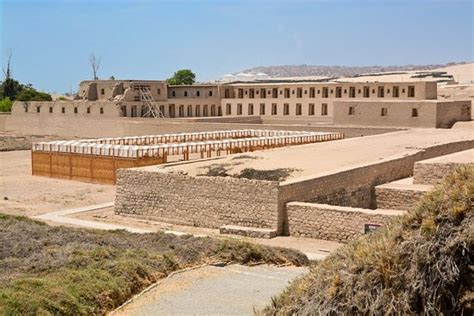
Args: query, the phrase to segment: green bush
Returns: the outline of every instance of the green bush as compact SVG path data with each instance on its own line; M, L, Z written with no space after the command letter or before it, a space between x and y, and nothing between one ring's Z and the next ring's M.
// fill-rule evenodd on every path
M0 112L10 112L13 104L13 101L9 98L7 97L1 100L0 101Z
M47 93L40 92L35 90L36 89L28 88L21 91L17 98L17 100L22 101L52 101L52 96Z

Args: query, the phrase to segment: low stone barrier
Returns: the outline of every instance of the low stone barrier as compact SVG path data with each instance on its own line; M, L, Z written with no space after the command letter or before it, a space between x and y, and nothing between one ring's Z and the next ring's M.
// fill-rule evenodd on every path
M374 226L383 225L393 218L404 214L404 211L388 210L374 210L319 204L297 202L287 203L287 210L289 226L289 232L291 236L308 237L346 243L364 234L366 225Z

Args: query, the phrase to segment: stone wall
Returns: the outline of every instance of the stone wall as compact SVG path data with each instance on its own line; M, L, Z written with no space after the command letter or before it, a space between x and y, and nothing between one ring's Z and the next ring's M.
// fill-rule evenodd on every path
M182 174L161 172L156 169L138 168L136 169L119 169L117 173L117 191L115 205L115 212L119 214L132 215L159 221L203 227L218 228L223 225L235 225L262 228L271 228L276 230L282 220L278 207L278 182L239 179L224 177L209 177L205 176L193 177Z
M259 117L243 118L238 118L237 121L231 121L235 118L224 117L216 118L204 118L162 119L140 118L116 117L117 118L79 115L75 116L67 115L51 115L47 112L39 115L35 113L14 115L6 115L0 116L0 130L18 134L51 135L65 137L83 137L87 138L108 137L116 137L150 135L183 132L193 132L244 129L266 129L308 131L343 132L346 138L379 134L398 130L393 128L345 127L330 125L294 125L260 124Z
M392 188L382 186L376 187L376 197L377 207L383 209L405 210L409 210L413 208L419 200L427 191L421 190L412 189Z
M432 163L426 162L415 163L414 170L414 184L429 184L434 185L440 181L450 172L461 166L465 166L467 163L442 162L437 163L433 162ZM474 165L474 163L470 163L469 165Z
M344 243L352 240L364 234L364 228L365 224L374 224L383 225L396 216L402 215L403 211L383 210L372 210L328 205L324 204L316 204L296 202L292 202L287 205L287 209L289 225L289 235L296 236L314 238L340 242Z
M279 203L283 213L283 218L286 219L285 208L286 203L295 201L304 202L308 202L364 208L376 208L375 190L375 186L408 177L412 176L415 162L472 148L474 147L474 140L468 140L451 143L436 145L417 152L413 154L384 161L375 164L365 165L347 170L343 170L336 172L307 179L296 179L287 183L281 183L280 188ZM287 232L288 228L288 223L284 221L282 231Z

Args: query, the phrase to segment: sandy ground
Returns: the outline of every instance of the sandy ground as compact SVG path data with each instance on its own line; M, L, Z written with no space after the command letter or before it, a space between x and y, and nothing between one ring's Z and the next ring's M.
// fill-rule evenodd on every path
M29 151L20 151L0 152L0 211L4 213L29 216L41 214L66 208L78 207L107 202L113 202L115 195L115 186L84 183L74 181L54 179L45 177L31 176L31 152Z
M166 172L184 172L192 176L205 174L210 166L220 165L226 168L228 174L237 174L245 168L252 168L260 170L269 170L281 168L295 169L287 179L286 182L305 177L313 177L317 175L327 174L365 164L374 163L386 160L392 157L399 157L416 152L423 148L443 143L462 140L474 139L474 130L470 129L415 129L404 131L328 142L281 148L265 151L245 153L244 159L235 159L236 155L213 160L184 163L177 165L143 167L142 170Z
M121 225L151 231L163 231L192 234L198 236L226 237L230 237L253 242L264 245L289 248L298 250L304 253L311 259L320 259L341 246L343 244L332 241L295 237L279 236L271 239L255 238L249 238L241 236L227 235L221 235L218 229L184 226L158 222L119 215L115 214L112 207L103 209L75 214L70 217L79 219L104 223Z

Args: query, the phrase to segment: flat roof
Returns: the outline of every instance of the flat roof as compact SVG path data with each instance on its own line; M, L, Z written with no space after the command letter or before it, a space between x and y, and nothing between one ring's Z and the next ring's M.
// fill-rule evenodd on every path
M303 180L361 166L380 162L418 152L424 148L441 144L465 140L474 140L474 135L470 129L413 129L398 132L311 144L273 149L264 151L248 152L238 155L232 155L216 159L183 163L178 165L166 165L145 167L141 169L148 171L167 172L183 171L192 176L196 176L205 173L208 167L214 165L221 165L228 169L227 173L236 174L246 168L252 168L260 170L271 170L279 168L295 169L284 183ZM241 159L234 159L240 155Z

